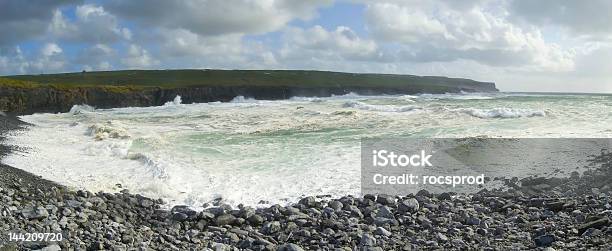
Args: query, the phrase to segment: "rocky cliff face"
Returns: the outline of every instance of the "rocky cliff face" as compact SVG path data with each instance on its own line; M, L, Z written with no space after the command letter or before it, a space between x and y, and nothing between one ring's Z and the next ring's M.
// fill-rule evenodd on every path
M124 88L88 87L59 88L52 86L26 87L4 86L0 85L0 111L19 114L68 112L74 104L87 104L98 108L158 106L172 100L178 95L182 96L183 103L197 103L219 101L229 101L237 96L243 96L258 99L274 100L279 99L285 99L295 96L317 96L324 97L334 95L343 95L351 92L363 95L397 94L436 93L458 92L462 91L471 92L488 92L497 91L493 83L482 83L478 85L447 87L433 86L429 87L409 86L398 88L343 87L290 87L276 86L272 87L260 86L235 86L162 88L155 87L135 89Z

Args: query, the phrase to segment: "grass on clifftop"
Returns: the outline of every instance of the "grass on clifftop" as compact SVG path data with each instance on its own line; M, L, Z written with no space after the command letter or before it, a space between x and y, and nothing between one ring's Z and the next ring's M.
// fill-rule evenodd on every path
M109 92L120 93L130 92L145 89L141 86L127 85L105 85L83 84L72 83L68 84L56 83L54 82L45 84L37 82L27 80L23 80L15 79L7 77L0 77L0 87L3 86L15 88L26 89L33 89L43 87L51 87L60 90L66 90L78 88L99 88Z
M421 87L433 88L478 86L485 83L466 79L439 77L424 77L409 75L375 74L364 74L316 71L278 70L206 70L134 70L90 72L51 74L6 76L5 78L24 82L16 82L27 86L31 84L52 84L64 87L83 86L117 86L160 87L167 88L197 86L249 86L324 87L363 87L386 88Z

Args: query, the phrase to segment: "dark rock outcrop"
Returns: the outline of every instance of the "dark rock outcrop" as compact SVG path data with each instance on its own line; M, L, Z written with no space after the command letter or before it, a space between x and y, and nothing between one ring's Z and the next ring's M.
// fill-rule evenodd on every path
M208 71L178 70L176 71L129 71L86 73L82 76L75 73L62 74L11 76L0 79L0 110L16 114L28 114L42 112L67 112L74 104L86 104L99 108L157 106L172 100L179 94L182 98L183 103L195 103L219 101L229 101L238 96L259 99L272 100L285 99L295 96L310 96L327 97L333 95L343 95L351 92L363 95L434 93L481 92L496 92L495 84L470 80L441 77L423 77L407 75L359 74L307 71L273 71L274 75L264 71L232 71L212 70ZM178 74L175 79L167 79L173 74ZM168 85L155 81L170 81ZM134 86L127 83L142 83ZM114 74L112 79L107 76Z
M407 88L402 89L380 88L366 88L362 87L344 88L340 87L332 88L319 87L311 88L289 87L254 87L250 86L210 87L185 87L168 89L164 88L147 88L116 92L100 87L77 87L69 89L60 89L52 87L22 88L0 86L0 111L18 114L26 114L48 112L67 112L74 104L87 104L98 108L158 106L172 100L179 94L182 98L183 103L195 103L219 101L226 102L237 96L244 96L250 98L272 100L285 99L295 96L310 96L327 97L333 95L343 95L351 92L363 95L394 94L407 94L424 93L426 90ZM459 88L449 88L443 91L428 93L439 93L469 91L478 91L478 90Z

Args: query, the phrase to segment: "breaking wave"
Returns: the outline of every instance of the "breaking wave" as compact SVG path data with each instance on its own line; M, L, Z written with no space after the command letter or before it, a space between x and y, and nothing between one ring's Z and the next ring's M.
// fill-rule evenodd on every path
M95 108L91 106L84 104L82 105L73 105L69 112L70 114L75 115L81 114L85 112L91 112L95 111Z
M484 93L447 93L445 94L422 94L417 97L419 98L433 100L442 100L446 99L455 100L487 100L500 98L505 96L496 93L494 97L492 94Z
M232 103L252 103L257 102L257 100L252 98L246 98L243 96L236 96L229 102Z
M417 110L422 108L415 106L408 106L386 105L374 105L368 104L358 101L349 101L345 103L344 102L343 107L354 108L362 110L374 111L385 112L407 112Z
M509 118L532 117L542 117L546 116L546 112L539 110L524 109L504 108L483 109L471 108L464 108L456 110L456 111L480 118Z
M97 124L91 125L88 129L86 134L93 137L97 140L102 140L110 138L125 139L131 138L126 130L120 127L117 122L109 121L102 124Z
M178 105L182 104L182 99L180 95L178 95L171 101L169 101L164 104L164 106Z
M166 169L163 164L146 155L147 154L139 153L131 153L126 156L127 159L140 161L147 169L151 174L154 177L162 179L167 179L169 176Z
M488 101L438 100L429 95L373 96L359 96L355 94L329 97L295 97L288 100L257 100L240 96L229 102L214 102L198 104L182 104L180 96L170 98L166 106L98 109L85 105L75 105L69 113L51 114L35 114L20 117L25 121L33 125L30 129L7 136L7 143L37 149L31 152L15 152L4 158L2 162L66 185L97 191L117 192L117 183L123 188L153 198L161 198L172 204L181 204L199 207L214 197L222 197L228 204L258 206L262 200L268 204L282 204L297 201L303 195L323 194L337 196L360 193L359 167L360 156L359 139L371 137L468 137L476 136L499 137L611 137L609 107L612 97L604 96L550 96L542 99L502 98L526 95L502 94L457 94L458 99L484 99L487 95L496 99ZM600 123L587 123L594 119L605 119ZM442 98L452 99L451 95L438 95Z

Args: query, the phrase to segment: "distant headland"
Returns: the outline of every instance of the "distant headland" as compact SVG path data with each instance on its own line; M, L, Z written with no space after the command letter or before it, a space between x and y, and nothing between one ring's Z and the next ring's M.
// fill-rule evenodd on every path
M129 70L30 75L20 75L0 77L0 111L18 114L29 114L39 112L67 112L74 104L86 104L99 108L108 108L134 106L154 106L161 105L180 94L184 103L194 103L220 101L229 101L237 96L272 100L285 99L295 96L317 96L322 97L352 93L364 95L437 93L478 92L497 92L495 84L490 82L481 82L468 79L442 77L387 74L373 74L294 70L233 70L190 69L186 70Z

